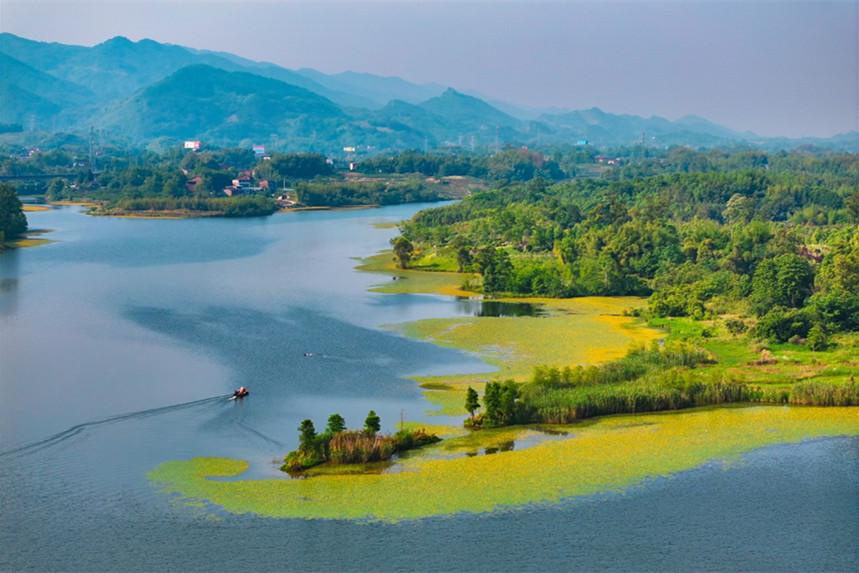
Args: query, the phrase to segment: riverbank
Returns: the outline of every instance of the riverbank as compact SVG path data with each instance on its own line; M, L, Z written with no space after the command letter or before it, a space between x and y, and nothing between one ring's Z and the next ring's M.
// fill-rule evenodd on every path
M52 241L41 237L42 235L52 232L49 230L29 230L22 236L10 241L0 242L0 252L17 248L26 248L39 246L51 243Z
M463 404L468 385L482 391L486 381L512 379L521 382L527 381L536 365L555 367L595 364L623 357L632 345L647 345L666 336L665 329L649 327L644 320L630 315L629 311L643 307L647 300L640 297L587 297L572 299L514 298L484 299L480 294L462 289L459 284L464 275L450 272L395 269L389 252L363 259L357 269L395 278L372 288L374 292L393 294L436 294L461 297L464 309L472 308L476 316L447 319L430 319L392 325L387 327L409 337L475 354L497 369L488 374L449 376L422 376L414 378L425 391L425 397L434 407L432 415L464 416ZM534 316L514 316L523 306L534 311Z

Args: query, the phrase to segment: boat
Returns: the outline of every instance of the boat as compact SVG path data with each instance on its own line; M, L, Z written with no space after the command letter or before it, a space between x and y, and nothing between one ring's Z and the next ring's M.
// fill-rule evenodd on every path
M231 399L239 399L243 398L249 394L249 390L246 388L242 387L239 389L235 390L233 395Z

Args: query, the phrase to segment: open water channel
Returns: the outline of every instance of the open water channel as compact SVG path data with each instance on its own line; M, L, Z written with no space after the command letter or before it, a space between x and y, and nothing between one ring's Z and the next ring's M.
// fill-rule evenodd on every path
M399 419L426 420L426 403L409 375L490 370L482 361L462 353L403 338L380 326L409 320L500 312L450 298L421 295L381 295L366 290L384 277L355 271L352 257L371 255L386 247L395 231L372 226L409 217L421 206L404 206L365 211L301 213L260 219L143 220L88 217L75 206L28 214L31 228L53 229L49 245L0 253L0 571L398 571L694 570L849 571L859 564L859 438L831 438L777 446L751 453L727 470L717 463L644 483L623 493L572 499L558 505L385 524L264 518L178 504L147 481L146 473L164 461L211 455L249 460L252 477L286 479L273 462L297 445L297 425L306 417L322 426L330 413L340 412L353 427L373 408L390 430ZM228 401L226 396L241 384L251 389L249 400Z

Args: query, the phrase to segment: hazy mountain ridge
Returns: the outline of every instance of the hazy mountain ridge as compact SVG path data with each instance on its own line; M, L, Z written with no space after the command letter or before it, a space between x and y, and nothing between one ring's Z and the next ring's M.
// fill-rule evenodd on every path
M767 142L750 132L740 133L692 115L676 121L607 113L598 109L540 114L505 103L508 114L480 98L435 84L417 85L398 78L351 72L329 75L310 69L292 71L267 62L254 62L238 56L143 40L136 42L118 36L91 48L39 42L4 33L0 35L0 104L0 123L19 123L29 130L85 132L93 125L109 137L121 137L136 145L160 139L169 145L184 139L202 139L217 145L243 145L252 140L282 149L336 152L345 147L392 149L450 146L493 147L505 143L526 144L588 141L599 146L634 145L644 138L647 144L709 146ZM832 139L835 145L856 146L857 135L849 134ZM779 139L788 146L794 140ZM807 143L827 140L802 140Z

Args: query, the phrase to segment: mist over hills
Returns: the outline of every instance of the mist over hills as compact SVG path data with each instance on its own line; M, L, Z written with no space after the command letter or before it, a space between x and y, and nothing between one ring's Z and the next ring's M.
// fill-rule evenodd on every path
M118 36L91 48L33 41L3 32L0 37L0 124L19 124L24 131L36 131L84 133L94 126L103 137L136 146L149 145L168 147L190 139L220 146L262 144L284 151L342 152L344 147L375 150L423 149L445 147L494 148L507 143L522 145L587 142L600 147L635 145L644 140L649 146L687 145L697 147L745 145L792 147L805 143L828 145L855 150L859 137L854 132L826 140L772 140L747 132L741 133L694 116L673 120L606 113L600 110L534 112L499 101L495 107L483 99L436 84L415 85L400 78L350 72L329 75L311 69L289 70L267 62L255 62L230 54L198 50L147 40L136 42Z

